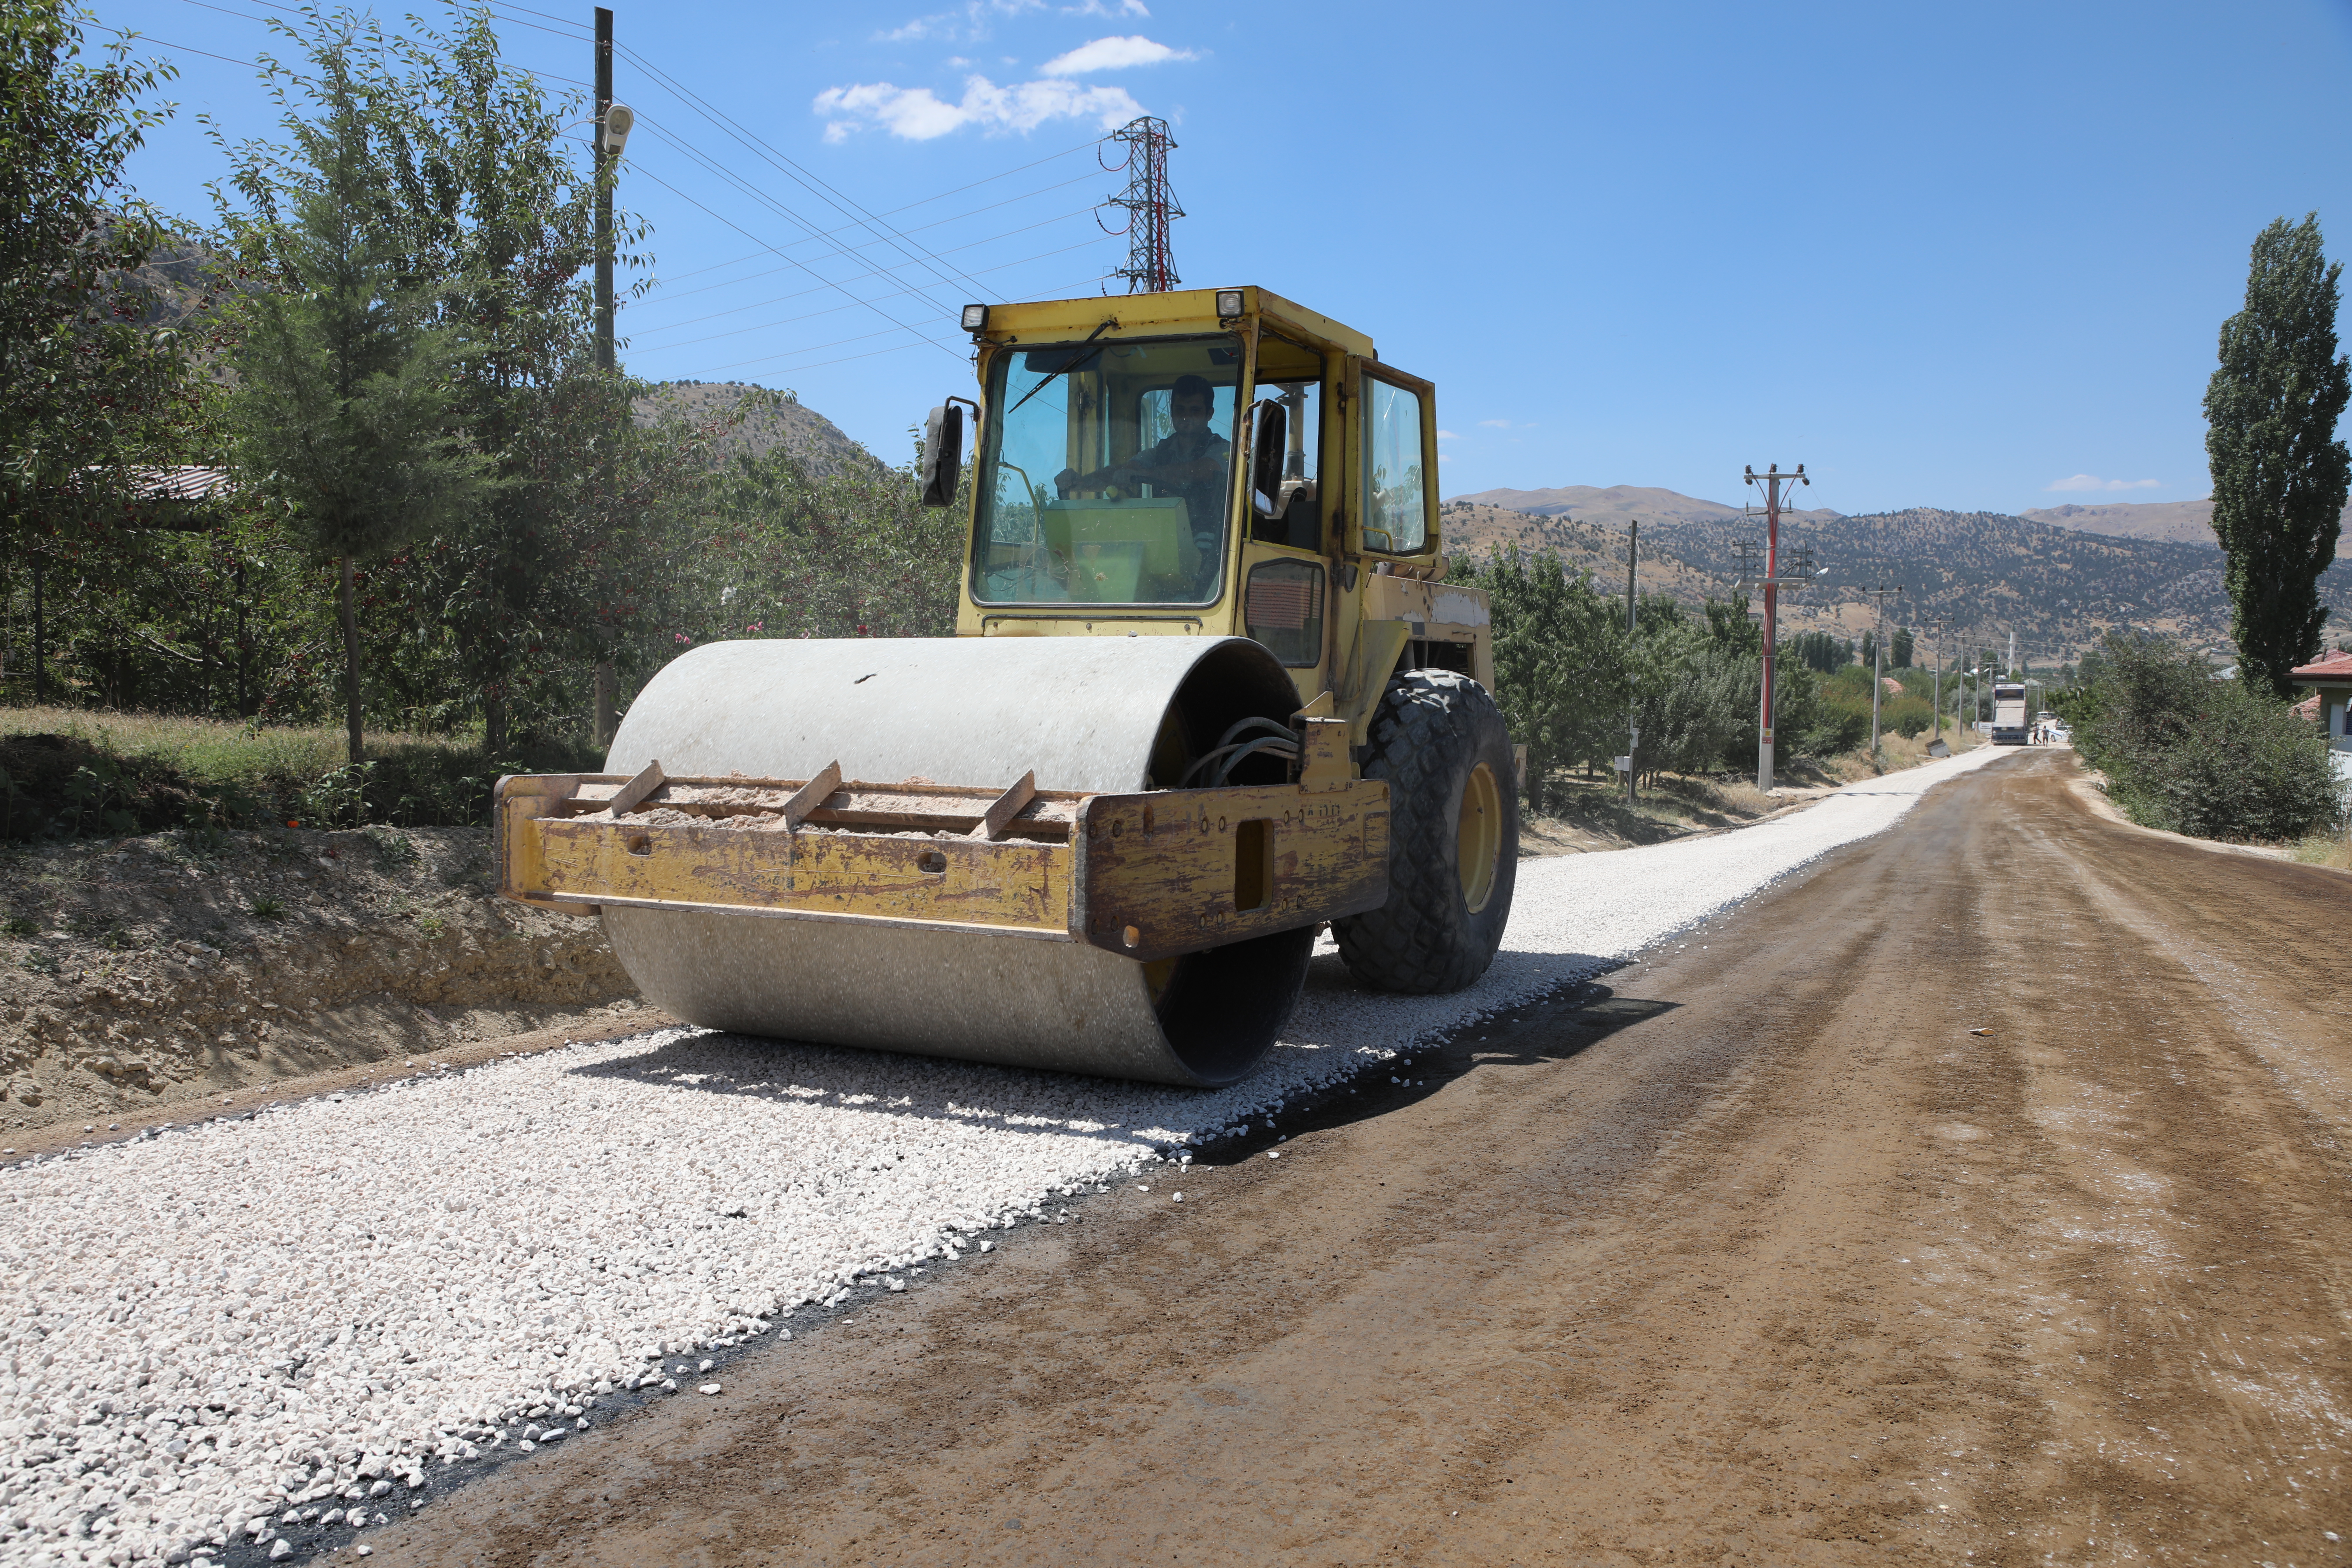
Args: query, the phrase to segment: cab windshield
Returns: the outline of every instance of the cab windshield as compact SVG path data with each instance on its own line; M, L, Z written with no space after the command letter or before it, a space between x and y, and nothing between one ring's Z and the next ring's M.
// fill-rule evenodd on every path
M988 427L979 459L972 592L985 603L1205 604L1220 595L1242 356L1236 337L1218 336L1116 341L1015 350L996 355L991 372Z

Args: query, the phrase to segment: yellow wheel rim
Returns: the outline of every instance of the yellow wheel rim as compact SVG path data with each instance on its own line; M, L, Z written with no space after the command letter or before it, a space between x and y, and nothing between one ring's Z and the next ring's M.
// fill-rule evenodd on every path
M1484 909L1494 889L1502 838L1502 802L1495 774L1483 762L1475 767L1464 788L1457 826L1457 871L1466 909L1475 914Z

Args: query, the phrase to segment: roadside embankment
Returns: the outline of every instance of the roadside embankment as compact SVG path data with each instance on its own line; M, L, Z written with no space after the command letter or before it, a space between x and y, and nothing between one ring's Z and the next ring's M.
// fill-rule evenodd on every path
M544 914L495 899L488 831L470 827L323 831L281 828L257 832L176 832L122 839L58 843L0 850L0 1131L127 1114L335 1068L613 1016L635 1008L635 991L593 921Z
M1940 760L1930 753L1931 734L1906 738L1889 731L1874 757L1866 748L1823 758L1794 758L1781 763L1772 792L1758 791L1750 780L1732 774L1646 774L1631 804L1625 800L1622 776L1557 773L1546 783L1544 809L1521 816L1521 855L1527 858L1619 849L1746 827L1807 807L1850 784ZM1986 744L1980 737L1953 731L1945 742L1949 754Z

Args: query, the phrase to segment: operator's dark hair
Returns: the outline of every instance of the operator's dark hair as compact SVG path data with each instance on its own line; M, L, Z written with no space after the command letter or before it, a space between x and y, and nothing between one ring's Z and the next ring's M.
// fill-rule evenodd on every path
M1178 400L1196 396L1210 403L1213 409L1214 393L1210 383L1201 375L1189 374L1180 377L1172 384L1171 395L1171 407Z

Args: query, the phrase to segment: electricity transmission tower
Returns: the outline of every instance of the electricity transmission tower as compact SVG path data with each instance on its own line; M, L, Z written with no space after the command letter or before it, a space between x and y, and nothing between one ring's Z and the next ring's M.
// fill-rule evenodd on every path
M1131 121L1107 138L1126 144L1129 150L1124 167L1129 177L1124 192L1105 204L1127 210L1130 246L1127 265L1110 275L1127 279L1129 293L1171 291L1181 285L1172 258L1170 230L1173 220L1186 216L1168 184L1167 153L1176 147L1166 121L1147 115Z

